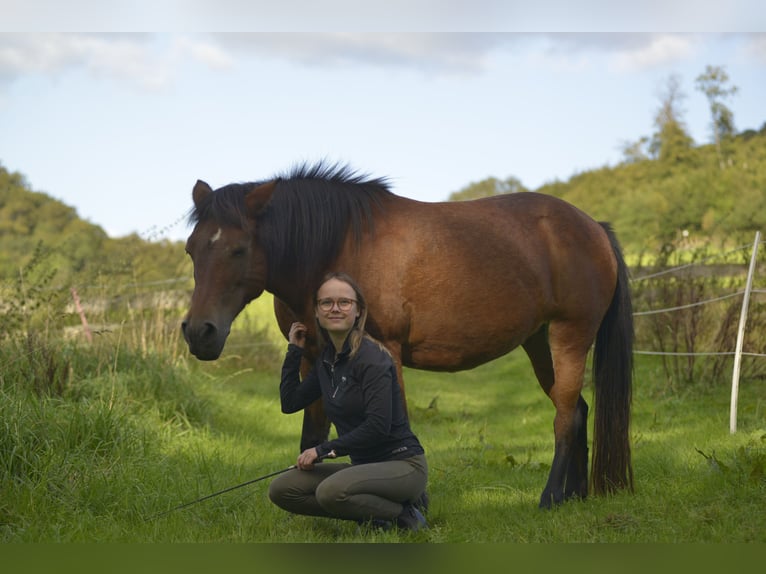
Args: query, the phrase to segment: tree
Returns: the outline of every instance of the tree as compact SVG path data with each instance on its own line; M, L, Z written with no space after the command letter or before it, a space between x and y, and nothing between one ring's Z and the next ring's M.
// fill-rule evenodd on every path
M190 275L187 258L183 256L183 243L157 242L146 242L137 237L110 239L101 227L80 219L75 209L43 193L31 190L22 175L8 171L0 165L0 283L17 278L20 271L38 251L45 255L45 265L51 269L57 269L56 282L63 284L76 279L87 282L100 273L115 273L119 270L129 273L127 281L148 281L168 279L168 275Z
M476 199L484 197L488 197L496 195L528 191L517 177L510 176L504 180L499 180L493 176L476 183L472 183L458 191L452 193L449 197L449 201L456 201Z
M624 158L624 163L629 164L637 163L649 159L648 156L644 150L650 143L650 139L646 136L642 136L638 141L626 141L621 144L620 148Z
M733 136L735 132L732 112L722 101L736 94L738 90L737 86L728 87L729 77L724 67L707 65L704 74L699 75L696 79L696 86L698 90L704 93L709 102L712 119L711 123L714 141L721 169L725 168L721 144L722 140Z
M650 154L661 161L676 162L683 160L687 155L693 144L693 140L688 134L687 129L682 118L681 102L687 97L681 89L681 83L678 75L673 74L667 80L664 92L660 94L661 104L654 121L657 130L652 137L649 147Z

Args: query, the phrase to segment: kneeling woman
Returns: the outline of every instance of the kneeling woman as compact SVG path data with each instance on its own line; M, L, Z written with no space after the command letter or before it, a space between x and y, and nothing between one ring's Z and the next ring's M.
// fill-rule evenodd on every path
M295 322L289 331L289 344L282 370L280 389L281 404L283 413L295 413L321 398L328 417L335 427L338 437L303 451L297 459L297 468L279 476L270 484L269 497L278 506L293 513L366 522L382 527L394 526L417 531L428 527L422 513L427 479L427 465L423 447L411 430L402 398L392 357L384 347L364 332L367 310L363 295L351 277L341 272L326 276L315 296L315 312L318 326L326 344L314 367L301 382L300 366L307 327ZM350 463L315 464L322 459L350 455Z

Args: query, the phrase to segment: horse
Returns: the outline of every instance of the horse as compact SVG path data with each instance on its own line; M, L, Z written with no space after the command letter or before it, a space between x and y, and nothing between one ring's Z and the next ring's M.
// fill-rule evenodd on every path
M313 294L327 271L346 271L358 281L368 301L367 331L391 351L406 407L402 367L450 372L474 368L522 346L530 361L539 384L555 407L553 461L538 507L550 508L570 499L634 489L630 439L633 325L628 271L613 229L559 198L535 192L519 192L466 201L423 202L395 195L387 178L360 174L346 164L302 163L270 178L247 183L233 183L215 190L201 179L193 186L189 224L194 226L185 247L193 262L194 287L189 310L180 327L191 353L202 361L219 358L235 317L251 301L266 291L273 294L275 317L285 337L293 320L309 326L303 369L304 374L318 354L320 342L315 328ZM319 401L304 411L301 450L327 439L330 426ZM588 478L587 404L582 395L587 357L593 347L594 430L591 474Z

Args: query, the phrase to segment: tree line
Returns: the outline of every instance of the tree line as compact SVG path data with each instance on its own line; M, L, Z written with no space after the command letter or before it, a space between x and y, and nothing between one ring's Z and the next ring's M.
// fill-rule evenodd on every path
M149 282L168 279L168 272L191 276L181 243L167 241L153 242L144 240L135 234L118 238L110 238L101 227L81 219L75 209L43 193L32 190L22 174L11 172L0 165L0 282L17 281L32 260L45 259L44 266L35 265L40 272L55 273L54 284L68 285L74 281L92 281L99 275L115 276L129 283L139 281Z

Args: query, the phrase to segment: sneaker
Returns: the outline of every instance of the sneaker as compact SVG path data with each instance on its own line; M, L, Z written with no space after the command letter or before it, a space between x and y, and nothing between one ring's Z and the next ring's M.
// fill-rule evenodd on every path
M412 504L405 504L402 512L396 519L397 528L415 531L425 530L429 528L426 520L422 513Z
M425 491L413 502L413 506L417 509L424 515L428 514L429 504L429 497L426 491Z

